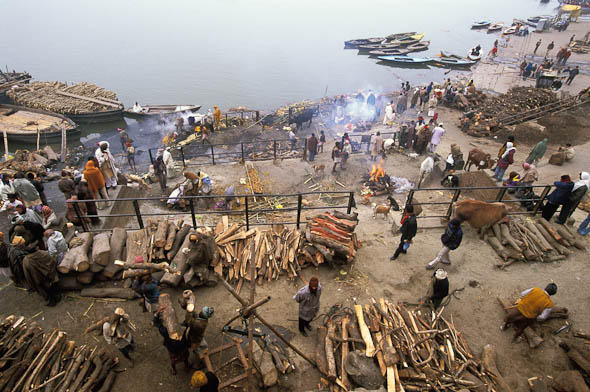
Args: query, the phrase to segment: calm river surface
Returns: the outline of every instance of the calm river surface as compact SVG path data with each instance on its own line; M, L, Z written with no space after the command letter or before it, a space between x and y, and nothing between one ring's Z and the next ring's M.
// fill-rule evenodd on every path
M146 104L202 104L206 108L216 104L223 108L240 105L258 109L272 109L289 102L322 96L327 89L328 95L353 92L360 88L389 91L399 87L400 78L415 83L442 79L445 69L411 70L385 67L353 50L343 50L343 41L350 39L378 36L407 31L426 32L425 40L431 40L430 51L416 54L434 55L442 49L462 55L479 42L487 53L498 36L470 30L472 21L487 19L509 23L514 19L552 13L557 5L556 0L544 5L537 0L415 0L411 1L389 0L350 1L346 0L222 0L206 1L104 0L97 2L70 0L38 1L24 0L18 1L0 0L0 9L3 16L0 26L0 66L29 71L37 80L90 81L115 92L127 106L136 101Z

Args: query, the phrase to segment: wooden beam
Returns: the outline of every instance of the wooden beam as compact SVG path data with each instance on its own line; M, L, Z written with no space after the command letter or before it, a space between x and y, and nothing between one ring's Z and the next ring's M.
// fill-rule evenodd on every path
M111 107L118 109L122 109L123 108L123 104L122 103L116 104L98 99L79 95L62 91L56 90L57 94L87 101Z

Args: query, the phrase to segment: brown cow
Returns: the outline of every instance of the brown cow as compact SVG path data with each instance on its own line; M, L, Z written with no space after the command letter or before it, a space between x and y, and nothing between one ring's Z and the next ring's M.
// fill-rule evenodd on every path
M464 221L468 222L470 226L478 230L481 239L491 225L498 222L507 216L508 210L506 204L498 202L490 203L478 200L470 199L456 202L454 206L454 217L464 222Z
M491 158L491 155L486 153L479 149L475 148L475 149L470 150L465 168L465 171L469 171L472 164L476 165L478 170L485 169L492 169L497 161Z

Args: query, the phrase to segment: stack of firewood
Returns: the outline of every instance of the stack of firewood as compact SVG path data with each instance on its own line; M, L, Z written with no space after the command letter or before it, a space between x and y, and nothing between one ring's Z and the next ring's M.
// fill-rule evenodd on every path
M305 236L309 244L313 249L308 246L304 247L304 253L308 253L311 258L317 260L317 264L321 264L326 259L329 263L342 261L348 263L355 259L356 252L363 244L358 240L354 231L358 223L358 213L347 214L336 211L331 213L322 213L310 219L307 225Z
M471 352L463 336L452 323L441 316L444 308L437 312L427 310L409 309L402 305L395 305L381 298L364 306L355 304L354 311L345 309L329 317L325 327L321 327L317 335L316 358L318 367L330 381L346 391L357 385L369 389L376 389L386 381L387 392L472 389L487 385L487 391L497 387L503 380L495 365L493 347L488 345L484 350L482 361L478 360Z
M18 317L11 315L0 323L0 366L2 370L0 380L0 390L16 392L25 391L45 391L49 392L82 391L86 392L91 391L106 392L110 391L117 373L112 369L118 364L118 358L108 355L104 350L85 346L76 346L75 342L67 339L66 333L55 329L50 333L46 333L34 322L29 322L23 317Z
M486 240L504 262L496 266L503 269L517 261L540 262L552 262L562 260L572 253L572 247L584 250L585 246L566 225L552 224L540 217L535 221L531 219L512 218L507 222L495 223L491 228L492 233L484 235Z

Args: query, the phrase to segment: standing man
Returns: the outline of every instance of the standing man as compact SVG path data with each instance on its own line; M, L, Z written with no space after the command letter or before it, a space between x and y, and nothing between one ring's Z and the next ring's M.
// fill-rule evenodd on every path
M570 217L586 194L590 186L590 174L587 172L581 172L579 180L575 182L571 192L567 200L563 205L561 211L557 220L557 223L562 224L566 224L568 218Z
M569 175L562 175L559 181L554 181L555 189L547 197L547 201L542 210L542 217L549 222L561 204L562 206L568 201L574 185Z
M306 145L308 152L308 160L313 163L316 153L317 155L318 144L319 142L314 133L312 133L310 137L307 140L307 145Z
M126 144L128 140L130 140L127 133L124 129L120 128L117 128L118 133L119 131L120 142L122 147L122 151L125 151L126 149Z
M164 150L159 148L156 159L153 165L154 172L158 178L161 190L161 191L165 191L167 188L167 169L163 159L163 154Z
M544 290L538 287L534 287L526 290L521 293L521 297L517 301L516 307L509 309L504 320L505 321L501 328L503 330L507 329L511 324L515 324L516 331L513 339L517 339L523 332L525 328L533 324L535 320L542 321L546 320L549 316L554 305L550 297L556 294L558 286L554 283L550 283Z
M58 182L58 189L63 193L66 200L72 198L70 197L74 194L75 188L75 184L73 180L69 174L64 170L62 170L61 173L61 178Z
M97 168L96 168L93 160L88 160L86 164L86 168L84 172L84 178L86 181L88 189L93 199L101 199L108 200L109 198L105 188L106 181L101 171ZM84 186L79 186L78 191L79 193L83 192ZM98 206L99 209L105 208L102 202ZM110 202L106 201L106 207L110 207Z
M542 41L540 38L535 45L535 48L533 52L533 55L536 55L536 53L542 42Z
M554 49L554 45L555 46L553 41L551 41L551 43L547 46L547 50L545 58L546 57L548 57L550 52L550 51Z
M571 44L575 38L575 34L573 34L570 39L569 41L569 45L571 45Z
M318 147L318 153L323 153L323 148L326 142L326 139L324 131L320 131L320 135Z
M103 336L107 343L115 345L124 356L131 362L131 366L133 366L133 360L130 355L130 351L134 351L136 347L129 325L129 315L125 313L124 309L119 307L114 310L114 321L108 321L103 324Z
M115 160L109 149L109 143L106 141L101 141L98 148L95 153L95 157L98 162L100 171L101 171L105 180L106 189L117 186L117 178L118 170L115 164Z
M293 129L291 129L288 135L290 143L290 151L293 151L297 142L297 139Z
M375 136L373 140L373 142L371 150L371 157L372 161L376 161L378 156L380 153L382 149L383 143L383 139L381 136L379 131L378 131Z
M506 142L506 149L498 161L493 178L497 181L502 181L504 173L509 166L514 163L514 155L516 150L513 146L513 142Z
M135 173L137 173L135 161L135 149L133 145L132 144L131 140L127 140L126 144L127 150L127 160L131 170Z
M211 143L210 140L208 139L208 135L209 129L208 131L207 127L203 126L204 127L201 127L201 140L203 147L206 141L211 147Z
M179 362L183 362L186 369L190 369L188 345L186 335L186 331L182 335L180 340L170 338L168 331L163 324L161 317L161 313L165 310L165 306L160 306L157 311L153 314L152 321L153 325L157 328L162 337L164 338L163 343L168 352L171 366L171 375L177 375L176 364Z
M576 66L576 68L572 69L569 71L569 75L566 81L567 86L568 85L571 85L571 83L574 79L579 73L579 66Z
M214 110L213 114L215 127L216 130L219 130L220 128L221 117L222 115L221 111L218 106L214 105Z
M320 305L320 299L322 288L317 277L312 277L308 285L301 288L293 298L297 302L299 303L299 331L303 336L307 337L308 335L305 329L311 330L310 323L315 317L318 314Z
M414 214L414 209L413 205L407 205L405 214L401 220L401 226L400 230L401 234L400 243L394 254L389 260L396 260L400 253L407 253L407 249L412 240L416 234L417 230L417 222L416 218Z
M441 141L442 136L446 133L443 127L443 123L439 123L434 129L432 135L430 143L429 151L433 154L436 150Z
M463 234L461 227L461 222L458 218L453 218L449 223L447 227L441 237L441 241L443 246L435 258L427 265L426 269L433 269L440 261L444 264L452 264L449 255L450 251L458 248L461 242Z

